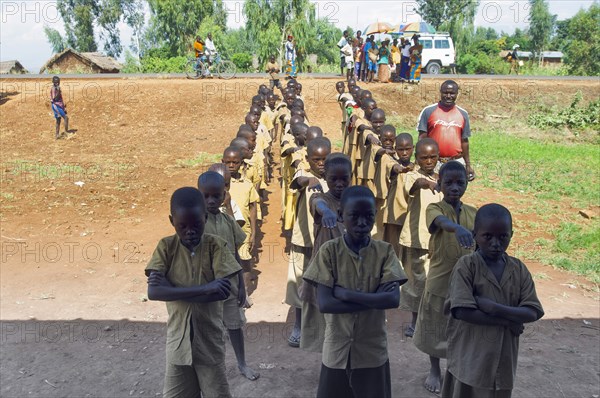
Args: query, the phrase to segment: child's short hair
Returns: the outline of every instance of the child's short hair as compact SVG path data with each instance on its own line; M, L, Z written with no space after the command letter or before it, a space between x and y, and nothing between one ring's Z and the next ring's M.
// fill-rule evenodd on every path
M373 104L375 104L376 107L376 101L371 98L367 98L363 100L361 99L362 110L372 105Z
M240 157L241 159L241 151L239 147L233 146L228 146L223 152L223 156L224 156L229 153L237 153Z
M441 181L444 175L449 172L456 171L463 173L464 173L466 179L467 178L468 178L467 172L465 166L461 163L455 160L452 160L442 165L442 166L439 171L439 175L440 181Z
M305 132L308 130L309 126L302 122L298 123L292 124L290 129L291 129L292 134L303 131Z
M476 232L484 219L493 219L497 220L502 219L507 219L512 229L512 216L509 210L505 207L499 204L491 203L492 204L487 204L478 209L475 217L474 224L474 231Z
M382 135L385 133L392 133L394 136L395 138L396 134L396 130L394 126L393 125L385 124L387 125L383 125L380 129L380 134Z
M323 132L321 128L317 126L309 126L307 130L307 138L310 136L315 137L312 139L316 138L323 137Z
M402 142L408 142L412 144L414 143L413 138L411 134L409 133L401 133L397 135L396 140L396 145L397 145Z
M430 146L434 147L438 152L439 154L439 146L437 142L433 139L428 137L427 137L420 139L417 143L415 149L416 154L419 154L421 150L425 147Z
M378 108L374 109L372 114L371 117L372 119L378 117L383 117L385 120L385 111L381 108ZM369 102L367 101L365 101L365 104ZM376 102L373 100L369 100L374 102Z
M315 151L320 148L324 148L330 152L331 150L331 143L329 139L325 137L318 137L308 142L307 147L307 154L309 155Z
M175 214L177 209L183 208L188 209L197 207L201 208L202 212L205 212L206 210L205 204L203 196L197 188L191 187L183 187L178 189L172 194L170 202L170 209L171 215Z
M249 145L248 141L243 137L235 137L230 143L230 147L241 148L248 147Z
M347 188L346 188L342 194L340 201L340 209L343 211L347 203L350 199L354 199L358 198L365 199L372 201L375 206L375 198L373 193L368 187L362 186L352 186Z
M203 173L198 177L198 189L203 186L210 184L214 184L219 186L225 188L225 180L223 176L219 173L215 171L207 171Z
M332 169L332 168L337 166L346 167L350 174L352 171L352 163L349 157L342 153L330 153L326 158L324 165L325 174L327 174L328 170Z

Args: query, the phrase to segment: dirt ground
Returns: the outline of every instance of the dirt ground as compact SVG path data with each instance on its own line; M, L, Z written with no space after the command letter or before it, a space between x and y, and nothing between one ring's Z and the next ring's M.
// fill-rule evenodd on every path
M185 160L194 159L201 152L218 154L233 137L261 80L189 81L182 79L126 79L104 80L64 79L62 85L74 133L66 139L54 140L54 124L48 102L49 81L1 79L0 112L1 161L0 364L0 395L4 397L98 397L161 396L164 371L166 310L163 303L147 301L144 268L158 240L174 232L168 221L168 200L174 188L194 184L204 166L186 166ZM547 316L528 327L522 337L515 397L598 397L600 391L600 306L597 293L584 287L590 283L573 275L534 263L528 263L531 273L545 275L535 282ZM246 346L248 363L261 371L260 380L250 382L239 375L230 345L227 352L227 367L232 393L237 397L309 397L315 394L321 355L290 348L285 342L293 320L283 301L287 271L287 258L279 221L280 189L272 183L263 225L259 264L255 267L259 285L252 295L254 306L247 311ZM466 82L458 103L469 111L475 125L520 119L533 104L559 94L569 99L578 90L593 96L598 87L588 82L479 80ZM428 371L428 360L400 332L409 315L396 310L387 312L393 391L395 397L429 397L421 385ZM413 126L422 107L436 101L441 80L427 79L420 87L370 84L380 108ZM334 80L302 80L308 116L334 141L339 140L339 108L335 100ZM490 190L475 183L463 201L477 205L492 201L515 203L515 192ZM527 244L539 236L523 234L515 237L514 246Z

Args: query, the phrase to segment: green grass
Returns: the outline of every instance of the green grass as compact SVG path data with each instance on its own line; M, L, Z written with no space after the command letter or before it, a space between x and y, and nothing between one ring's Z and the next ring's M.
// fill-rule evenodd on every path
M485 186L498 189L502 188L524 193L529 193L541 200L548 199L561 200L569 198L574 206L585 207L598 204L600 197L598 188L600 181L600 146L590 143L573 144L549 142L512 136L501 132L479 132L473 134L470 140L471 159L476 172Z
M555 240L551 247L551 255L541 261L556 267L569 270L585 277L596 284L600 283L600 226L596 223L589 225L583 226L571 223L561 223L559 227L554 231Z
M189 159L177 159L177 165L181 167L195 167L200 165L204 165L216 163L220 163L221 159L221 154L213 154L205 152L199 152L195 158Z

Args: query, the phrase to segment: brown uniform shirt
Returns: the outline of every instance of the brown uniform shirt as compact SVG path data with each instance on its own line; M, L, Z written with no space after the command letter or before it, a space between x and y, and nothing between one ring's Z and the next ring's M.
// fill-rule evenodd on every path
M257 191L252 183L242 176L243 177L237 179L231 176L230 194L232 198L239 206L245 221L245 223L242 229L249 240L249 235L251 231L250 220L250 203L256 203L257 207L260 199Z
M519 344L519 337L513 335L507 327L497 326L478 325L459 320L451 316L448 323L448 369L454 377L463 383L478 388L493 390L508 390L513 388L516 373ZM479 251L462 257L455 266L451 277L445 309L453 311L458 308L478 309L474 293L491 299L503 305L514 307L530 307L536 311L539 319L545 314L536 294L534 281L526 266L518 259L505 255L506 266L499 282L486 264Z
M443 298L447 295L451 272L458 260L463 256L472 253L472 249L464 249L460 247L454 233L447 232L438 228L433 225L433 221L439 216L445 216L453 222L458 224L472 231L474 227L474 220L477 208L461 203L461 208L460 215L458 218L453 207L443 200L439 202L430 204L427 208L426 213L426 220L431 236L429 244L430 264L425 289L433 294Z
M373 293L382 284L396 281L404 284L407 279L390 243L371 239L370 243L357 254L347 247L343 236L324 243L304 274L304 280L332 288L336 285L349 289ZM383 365L388 359L385 311L373 309L353 313L325 314L326 327L322 361L325 366L336 369L346 369L351 352L351 369L374 368Z
M296 217L293 229L291 241L292 244L299 246L312 248L314 240L314 221L309 209L309 202L311 197L315 192L308 190L308 186L296 191ZM326 181L315 174L310 170L299 168L293 177L292 182L299 177L313 177L319 179L324 192L328 192L328 187Z
M168 312L166 353L167 363L177 365L190 365L194 364L211 365L225 362L225 343L223 331L223 301L203 303L192 303L179 300L166 302ZM147 276L152 270L164 273L171 284L177 287L187 287L205 284L220 278L230 277L242 269L233 256L225 241L216 236L204 233L200 243L191 251L184 246L176 234L162 239L158 244L145 270ZM194 328L194 339L190 338L192 323Z
M421 170L407 172L404 178L404 194L408 199L407 215L402 230L400 237L400 244L407 247L423 249L427 250L429 247L430 233L428 228L430 224L426 222L426 210L429 204L438 202L443 199L443 194L439 192L434 193L429 189L419 189L411 196L409 193L416 180L420 178L424 178L433 182L438 181L435 177L424 174Z

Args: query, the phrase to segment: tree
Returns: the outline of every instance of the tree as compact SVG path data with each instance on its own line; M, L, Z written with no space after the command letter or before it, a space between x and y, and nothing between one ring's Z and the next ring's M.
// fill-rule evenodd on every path
M554 28L556 16L549 13L548 5L545 0L530 0L530 8L529 21L530 19L529 33L531 37L532 49L538 58L540 66L542 62L542 52L548 48Z
M247 0L244 4L243 12L247 19L246 30L252 42L252 48L259 58L261 64L265 62L271 54L282 54L286 36L291 33L295 39L298 64L300 68L304 67L313 42L317 36L315 10L315 6L308 0ZM320 46L335 45L335 42L331 43L323 42Z
M558 49L563 50L565 57L564 61L567 66L569 73L581 75L600 75L600 5L596 2L592 4L588 10L581 10L573 17L564 21L560 21L557 25L557 33L556 31Z
M57 7L65 26L65 37L62 37L56 29L44 28L44 33L55 51L69 47L81 52L92 52L97 51L98 47L93 28L98 27L101 40L104 44L104 49L108 55L115 56L120 55L123 49L120 40L120 32L118 28L118 23L123 21L134 28L134 32L140 30L143 23L141 0L57 0Z
M46 36L48 41L52 47L53 53L59 53L63 51L66 47L66 42L58 30L51 28L47 26L44 26L44 32Z
M183 1L163 0L148 0L151 14L148 29L145 36L147 49L163 47L169 56L185 55L192 45L194 36L204 18L211 16L215 17L214 22L224 31L226 27L226 12L223 7L223 0L187 0Z
M419 7L417 11L424 21L430 24L437 30L443 30L448 32L453 39L456 49L464 49L472 42L474 26L474 19L479 2L479 0L416 0Z

